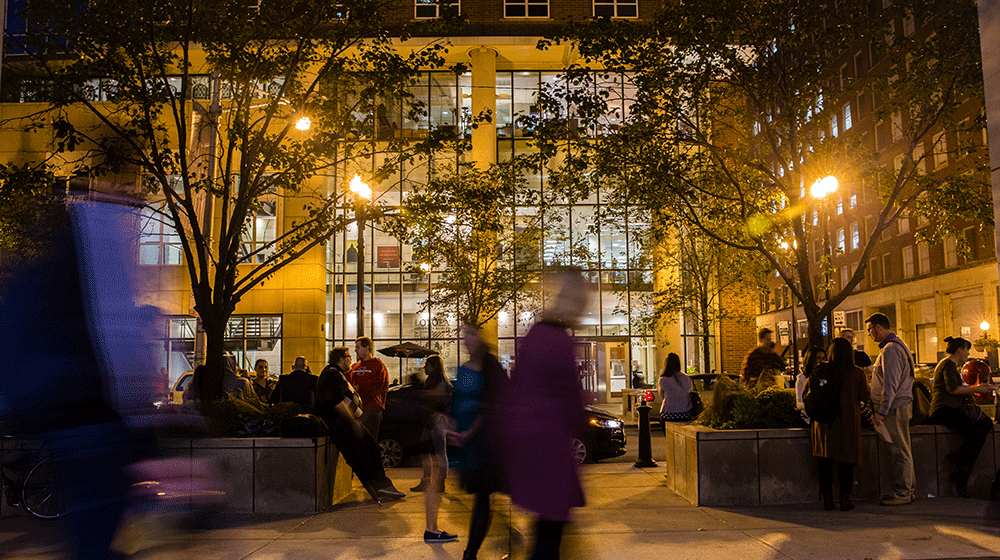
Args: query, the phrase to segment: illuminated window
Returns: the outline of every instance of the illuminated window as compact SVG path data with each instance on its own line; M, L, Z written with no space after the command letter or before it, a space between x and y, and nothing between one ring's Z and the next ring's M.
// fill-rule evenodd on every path
M275 247L269 244L276 240L277 217L277 200L263 200L256 212L248 216L241 238L240 257L245 262L263 263L268 261L273 254Z
M447 12L456 14L460 13L460 0L415 0L415 19L435 19Z
M844 105L844 116L843 129L846 131L852 128L852 119L851 108L850 104Z
M182 252L180 241L180 237L176 232L173 221L168 212L165 203L143 208L140 214L139 254L138 256L139 264L146 265L180 265Z

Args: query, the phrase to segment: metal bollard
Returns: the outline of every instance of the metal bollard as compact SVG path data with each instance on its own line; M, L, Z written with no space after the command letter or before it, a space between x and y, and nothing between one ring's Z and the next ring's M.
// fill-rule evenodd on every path
M633 466L637 468L657 467L657 463L651 459L651 440L649 420L650 408L645 398L640 397L641 402L638 408L639 416L639 438L638 459Z

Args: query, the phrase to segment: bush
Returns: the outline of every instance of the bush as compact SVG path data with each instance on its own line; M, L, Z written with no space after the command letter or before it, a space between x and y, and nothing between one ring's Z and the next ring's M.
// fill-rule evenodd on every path
M214 435L222 437L280 437L280 427L282 420L293 417L302 412L301 406L293 403L281 403L274 405L268 405L255 398L245 400L226 394L222 399L211 401L199 401L197 405L199 410L205 418L210 432Z
M720 375L715 382L712 405L705 409L695 422L717 429L742 429L803 427L804 423L796 407L794 390L758 383L752 390L724 375Z

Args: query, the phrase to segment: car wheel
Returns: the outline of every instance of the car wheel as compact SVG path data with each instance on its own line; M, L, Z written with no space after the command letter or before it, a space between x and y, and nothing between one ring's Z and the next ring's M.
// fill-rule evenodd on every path
M577 464L584 464L589 458L589 451L586 444L581 440L577 438L571 438L571 442L572 454Z
M403 455L403 450L401 445L396 440L390 439L385 439L379 442L379 446L382 460L382 464L384 468L392 468L397 466L401 463Z

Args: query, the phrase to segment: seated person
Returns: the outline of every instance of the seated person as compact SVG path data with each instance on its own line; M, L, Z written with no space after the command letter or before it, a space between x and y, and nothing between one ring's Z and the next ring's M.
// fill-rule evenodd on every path
M280 377L276 386L269 399L269 404L276 404L282 402L292 402L300 405L307 414L313 413L315 401L315 389L318 378L308 371L308 365L305 357L300 356L295 359L292 371L288 374Z

